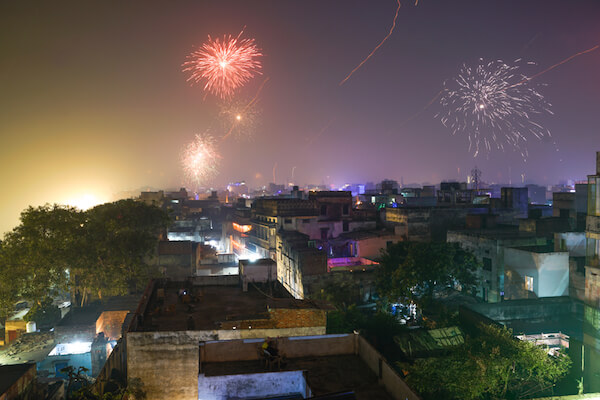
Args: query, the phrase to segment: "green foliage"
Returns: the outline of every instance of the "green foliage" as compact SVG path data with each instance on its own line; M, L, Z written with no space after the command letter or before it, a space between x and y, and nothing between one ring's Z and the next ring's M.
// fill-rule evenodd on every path
M87 211L81 211L72 207L56 205L47 205L35 208L30 207L21 214L21 223L6 235L0 246L0 298L0 316L5 315L11 311L14 303L20 299L27 299L39 304L45 299L64 291L70 291L84 303L91 293L98 296L122 294L138 289L145 284L153 272L143 261L154 251L159 234L168 226L169 219L166 213L156 207L131 200L123 200L101 205Z
M450 287L460 288L464 291L473 291L476 283L476 271L480 266L472 253L465 250L455 243L436 243L400 242L390 246L384 251L377 277L377 286L379 295L393 301L400 298L424 302L430 301L433 297L434 292L439 289Z
M34 303L29 312L25 315L23 319L28 322L31 321L35 321L38 328L41 327L50 327L60 320L61 315L60 311L57 307L52 304L52 299L48 297L38 303Z
M515 339L507 329L489 325L481 325L481 335L466 338L464 345L457 347L445 356L420 359L411 365L404 364L400 366L408 372L407 380L410 386L420 392L424 399L514 399L532 397L550 392L554 384L569 371L571 362L567 354L556 357L549 356L543 348L538 347L531 343Z
M347 310L349 306L360 303L361 299L359 283L352 279L352 277L346 274L339 273L331 276L330 277L334 279L329 279L319 286L315 286L315 292L311 297L318 299L325 300L329 302L339 310Z
M80 367L76 370L73 366L69 366L62 369L61 372L66 373L68 385L67 384L66 396L68 400L120 400L127 398L138 400L145 400L147 396L143 388L143 382L138 378L130 379L125 387L115 381L108 381L116 387L114 391L106 392L102 395L98 394L90 383L90 379L86 374L89 370L84 367Z

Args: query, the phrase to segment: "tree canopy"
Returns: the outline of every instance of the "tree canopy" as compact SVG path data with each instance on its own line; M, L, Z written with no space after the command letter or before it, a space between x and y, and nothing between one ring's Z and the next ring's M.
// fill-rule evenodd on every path
M159 235L169 224L168 214L158 208L131 200L123 200L112 203L103 204L86 211L82 211L72 207L59 205L48 205L28 208L22 212L19 225L6 235L0 246L0 274L3 278L0 282L0 314L8 314L17 300L25 299L38 303L63 291L70 291L81 303L85 302L90 294L97 296L123 294L139 288L153 272L144 261L154 252Z
M377 285L380 296L393 300L400 298L419 300L432 299L435 290L450 287L458 288L468 291L474 290L477 280L477 271L480 265L472 253L463 249L457 243L432 243L410 242L399 242L389 246L383 253L377 278Z
M481 334L474 336L467 336L464 344L453 349L447 355L416 360L412 365L402 364L401 367L408 372L406 379L409 385L414 388L426 399L491 399L506 399L529 398L552 392L553 385L569 371L571 361L565 353L556 357L548 355L544 348L539 347L532 343L515 339L508 329L491 325L481 325Z

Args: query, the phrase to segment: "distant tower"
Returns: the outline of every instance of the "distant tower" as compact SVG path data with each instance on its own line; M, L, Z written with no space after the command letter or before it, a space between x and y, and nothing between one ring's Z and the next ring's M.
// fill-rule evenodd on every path
M480 187L481 178L482 172L475 166L471 171L471 180L473 187L476 191L479 191Z

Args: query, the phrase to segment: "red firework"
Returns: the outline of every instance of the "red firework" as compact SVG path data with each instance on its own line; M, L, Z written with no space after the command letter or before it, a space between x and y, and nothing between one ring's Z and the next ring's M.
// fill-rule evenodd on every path
M186 80L196 84L204 83L204 90L224 99L230 98L236 90L244 85L257 74L261 74L262 65L258 59L262 55L256 45L254 39L240 39L243 31L235 38L230 35L225 35L222 40L218 38L213 40L209 35L207 42L203 44L201 48L188 55L188 59L182 66L184 72L189 72L191 76Z

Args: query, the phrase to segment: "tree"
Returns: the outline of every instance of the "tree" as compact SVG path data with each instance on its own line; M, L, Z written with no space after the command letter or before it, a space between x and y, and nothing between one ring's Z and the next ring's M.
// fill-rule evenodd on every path
M81 247L82 233L83 213L71 207L55 205L47 205L36 208L30 207L21 213L21 223L10 232L6 234L0 250L0 267L2 271L3 285L7 286L5 295L1 305L4 313L11 310L14 302L20 299L27 299L39 304L47 297L51 297L68 288L68 272L70 267L78 262L78 254L75 250Z
M155 250L159 236L169 225L168 215L159 208L131 200L123 200L101 205L87 211L81 211L72 207L57 205L47 205L35 208L30 207L22 213L20 224L6 235L0 246L0 273L2 277L0 285L0 316L8 314L17 300L26 299L41 305L42 300L68 290L83 305L91 294L98 296L124 294L141 289L155 272L145 261Z
M437 243L399 242L388 247L383 253L377 277L377 285L380 296L385 297L393 301L402 298L425 302L432 299L436 290L451 287L467 291L474 290L477 279L476 271L480 266L472 253L465 250L455 243Z
M413 365L403 364L399 365L408 373L406 379L410 386L419 391L425 399L513 399L531 397L544 394L551 390L554 384L568 372L571 362L566 353L556 357L548 355L545 349L528 342L515 339L507 328L484 324L480 326L481 334L472 337L467 336L464 344L452 350L446 356L418 359Z
M157 275L157 271L147 265L146 261L155 250L158 236L168 227L170 221L168 215L159 208L131 200L123 200L112 203L102 204L86 212L84 228L86 237L84 253L85 265L80 265L81 269L76 271L72 284L73 289L81 298L82 304L92 292L100 298L104 295L119 295L138 290L144 286L149 278Z

